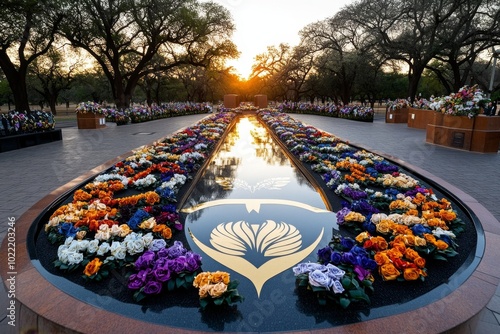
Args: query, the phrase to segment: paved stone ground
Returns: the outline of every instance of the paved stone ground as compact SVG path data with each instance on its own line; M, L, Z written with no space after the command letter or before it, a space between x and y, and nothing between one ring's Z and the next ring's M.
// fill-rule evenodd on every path
M65 121L56 125L63 130L63 140L19 150L0 153L0 224L0 241L5 237L9 217L19 218L25 211L50 192L94 168L114 158L142 145L148 144L182 128L193 124L206 115L193 115L119 127L110 123L105 129L93 130L78 130L74 121ZM407 128L407 124L387 124L384 120L384 115L379 113L373 123L358 122L307 115L291 115L299 120L366 148L384 152L426 170L463 190L477 200L500 221L500 197L497 192L500 187L500 154L480 154L439 147L425 143L425 130ZM488 334L500 332L500 288L487 306L480 314L477 328L473 331L462 329L460 333ZM16 333L7 324L6 311L8 299L2 283L0 290L0 333Z

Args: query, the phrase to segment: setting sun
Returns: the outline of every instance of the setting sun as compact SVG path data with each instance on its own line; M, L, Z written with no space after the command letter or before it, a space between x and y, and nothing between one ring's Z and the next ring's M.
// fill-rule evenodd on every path
M307 25L334 15L338 11L345 5L354 1L350 0L331 1L313 0L305 1L291 0L275 0L271 1L259 0L250 1L236 0L213 0L230 11L237 29L233 35L233 40L241 54L239 58L227 62L228 66L234 67L235 72L241 79L246 80L250 75L255 56L266 52L268 46L275 46L284 43L294 46L300 42L299 31Z

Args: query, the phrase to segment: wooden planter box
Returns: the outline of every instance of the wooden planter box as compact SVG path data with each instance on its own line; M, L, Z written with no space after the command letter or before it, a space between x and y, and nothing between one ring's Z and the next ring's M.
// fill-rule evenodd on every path
M106 127L105 119L104 115L100 114L95 114L91 112L87 112L89 113L77 113L77 119L78 129L97 129Z
M491 116L479 115L475 118L472 142L471 147L471 151L487 153L498 153L500 146L500 116Z
M409 128L426 129L428 124L436 124L432 122L434 122L435 114L440 114L432 110L424 109L409 108L407 124Z
M428 124L426 131L426 142L428 143L450 147L465 150L486 153L498 153L500 145L500 117L479 115L472 119L465 116L457 116L443 115L441 121L439 116L436 116L436 124Z
M407 107L405 108L401 108L393 110L389 108L386 112L386 123L406 123L408 122L408 118L409 108Z

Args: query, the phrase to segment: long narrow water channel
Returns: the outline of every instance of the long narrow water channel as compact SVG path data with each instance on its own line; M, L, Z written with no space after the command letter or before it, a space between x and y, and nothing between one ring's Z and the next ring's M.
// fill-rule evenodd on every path
M239 290L246 298L244 303L237 307L249 315L261 303L283 303L279 306L273 305L273 312L291 315L295 312L294 280L292 267L301 262L317 260L316 253L319 246L326 246L331 237L332 228L337 227L335 214L328 210L322 197L283 151L254 115L240 117L216 153L181 209L185 216L185 229L191 248L203 256L203 271L227 271L240 282Z

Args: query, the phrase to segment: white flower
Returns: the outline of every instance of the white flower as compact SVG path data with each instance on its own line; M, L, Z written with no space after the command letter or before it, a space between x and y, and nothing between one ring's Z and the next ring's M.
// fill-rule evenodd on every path
M108 225L104 224L103 224L99 226L99 229L95 235L95 239L103 241L107 241L111 236L110 230Z
M140 239L136 240L131 240L126 242L125 245L127 248L127 252L131 255L139 254L140 253L144 252L144 240Z
M96 253L99 247L99 240L95 239L90 241L87 247L87 252L91 254L92 254Z
M66 264L70 265L77 264L78 264L83 261L83 254L76 252L67 251L67 260ZM61 262L63 262L62 260Z
M103 256L110 251L110 247L109 243L105 242L103 242L99 247L97 251L97 255L99 256Z
M68 253L69 255L68 246L66 245L60 245L57 252L59 261L66 264L68 261Z
M123 244L117 241L113 241L110 248L111 255L115 257L117 259L121 260L125 259L126 255L127 249Z
M371 218L370 221L375 224L377 224L381 221L389 218L387 216L385 213L374 213Z
M441 237L441 236L445 235L451 238L456 238L456 236L452 231L448 231L441 229L443 228L437 227L432 233L433 235L437 237Z
M148 233L144 235L143 235L142 239L145 247L149 247L152 242L154 238L154 237L152 233Z
M148 187L152 185L157 182L157 180L155 176L151 174L149 174L144 178L142 178L137 180L133 182L134 186L139 187Z

